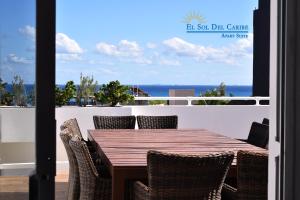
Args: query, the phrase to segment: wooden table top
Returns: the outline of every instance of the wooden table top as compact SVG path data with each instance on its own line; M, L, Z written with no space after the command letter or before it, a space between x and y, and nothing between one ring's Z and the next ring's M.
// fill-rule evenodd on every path
M267 152L267 150L248 144L244 142L221 135L204 129L199 130L176 130L156 129L146 130L148 129L140 130L123 130L89 130L88 133L89 140L93 141L98 147L101 152L106 158L109 163L110 167L116 168L139 167L145 167L147 164L146 155L149 150L156 150L164 152L182 154L200 155L228 151L232 151L236 154L240 150L245 150L259 152Z

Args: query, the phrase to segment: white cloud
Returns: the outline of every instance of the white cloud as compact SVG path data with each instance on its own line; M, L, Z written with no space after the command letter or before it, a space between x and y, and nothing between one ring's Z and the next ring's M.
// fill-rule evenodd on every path
M183 56L197 56L197 54L202 54L204 49L204 47L198 46L191 43L189 43L182 39L177 37L176 37L163 41L163 44L173 51L178 55Z
M167 48L169 53L173 53L178 56L185 57L191 57L200 62L216 62L229 64L233 65L237 65L239 60L242 58L252 58L253 38L253 34L249 34L248 39L241 39L234 43L226 47L222 47L216 48L208 46L204 46L190 43L180 38L176 37L163 41L163 43Z
M96 48L97 52L102 54L110 56L123 57L138 57L142 55L143 53L142 49L139 47L138 43L134 41L122 40L116 45L110 44L103 42L96 44Z
M21 28L19 28L19 32L25 36L30 39L35 40L36 32L36 31L35 27L34 27L27 25L25 27Z
M137 64L142 65L151 65L153 64L169 66L178 66L182 64L177 60L175 59L162 58L160 53L156 51L153 50L158 47L156 44L152 43L147 43L146 46L153 51L147 52L147 56L145 56L145 54L143 50L140 46L136 41L121 40L117 45L104 42L99 42L101 43L96 44L96 49L98 53L115 58L122 62L128 62Z
M142 51L137 42L133 41L132 42L127 40L121 40L119 43L118 47L120 52L122 52L123 55L128 56L138 57L139 56L142 54Z
M75 54L79 54L83 53L83 51L81 47L79 45L75 40L70 38L70 37L63 33L57 33L56 36L56 51L59 53L66 53Z
M120 55L120 53L116 46L114 45L109 44L102 42L100 44L99 42L96 46L96 48L99 53L111 56L116 56Z
M71 38L67 35L63 33L57 33L56 36L56 52L57 59L58 59L64 62L75 61L82 60L81 56L83 52L83 50L80 46L75 40Z
M253 33L249 33L248 36L248 38L238 40L238 41L231 46L231 53L235 56L249 57L252 58L253 48Z
M78 42L71 38L67 35L63 33L57 33L56 36L56 53L57 59L58 59L65 62L68 61L77 61L82 59L81 56L83 52L83 50L78 43ZM35 27L34 27L27 25L22 28L19 28L19 32L25 36L33 40L34 41L35 39L36 31ZM25 50L30 51L34 51L36 47L29 47Z
M32 62L33 61L27 58L21 57L19 57L15 54L9 54L6 58L6 62L10 64L31 64Z
M121 40L117 45L105 43L106 42L101 42L97 44L96 45L96 49L98 53L108 56L115 57L122 61L123 62L130 62L143 65L149 65L153 63L152 60L149 59L144 56L144 53L142 49L136 41Z

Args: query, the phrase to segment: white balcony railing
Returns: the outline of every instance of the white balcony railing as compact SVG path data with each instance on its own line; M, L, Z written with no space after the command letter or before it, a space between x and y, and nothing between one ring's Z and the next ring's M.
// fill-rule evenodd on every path
M213 100L218 101L223 100L227 101L234 100L253 100L255 101L255 105L261 105L260 102L262 100L270 100L270 97L261 97L257 96L253 97L229 97L225 96L227 97L134 97L135 101L140 101L140 100L144 101L159 100L167 100L165 101L174 100L183 100L187 101L187 105L189 106L193 106L192 101L196 101L200 100L204 101Z

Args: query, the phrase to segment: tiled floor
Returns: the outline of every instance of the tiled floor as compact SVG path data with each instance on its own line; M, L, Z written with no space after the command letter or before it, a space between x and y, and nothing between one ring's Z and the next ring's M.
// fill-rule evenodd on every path
M8 177L0 177L0 199L7 200L27 200L29 199L28 190L29 192L29 187L28 182L29 184L29 178L27 177L15 176L12 176ZM56 192L55 196L56 196L55 200L64 200L66 199L66 195L68 176L67 174L58 174L56 178Z

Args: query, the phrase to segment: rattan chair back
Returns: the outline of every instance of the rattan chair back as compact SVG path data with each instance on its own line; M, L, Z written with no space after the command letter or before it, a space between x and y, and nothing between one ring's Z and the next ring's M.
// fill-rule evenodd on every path
M177 129L178 123L178 116L174 115L172 116L137 116L137 120L139 129Z
M74 135L76 135L80 137L81 138L83 138L81 132L77 121L76 118L71 118L73 119L70 119L64 122L60 127L61 130L63 130L67 128L69 129L71 134Z
M93 116L94 125L96 129L135 129L136 116Z
M253 122L251 126L251 128L248 137L247 142L250 144L257 146L257 147L266 148L267 145L269 141L269 126L264 124L256 123L258 122Z
M264 118L262 122L262 124L269 125L269 119L268 118Z
M237 164L238 168L237 173L237 196L239 200L267 200L268 198L268 155L263 153L259 153L243 151L239 151L237 155Z
M77 163L76 157L69 144L70 139L71 141L72 136L69 130L67 128L63 130L62 130L60 134L60 137L64 145L67 155L69 163L69 176L67 194L67 200L78 200L80 195L80 184L79 171Z
M80 200L94 200L98 199L105 200L111 200L111 179L104 179L100 177L98 172L93 162L87 146L85 142L81 140L78 136L74 136L69 142L70 146L74 153L76 157L78 165L79 170L80 182Z
M150 197L151 200L156 200L160 199L169 200L181 200L196 199L217 200L221 199L221 191L224 180L234 157L234 153L230 152L211 155L199 156L188 156L173 154L168 154L155 151L149 151L147 156L148 168L148 177Z

